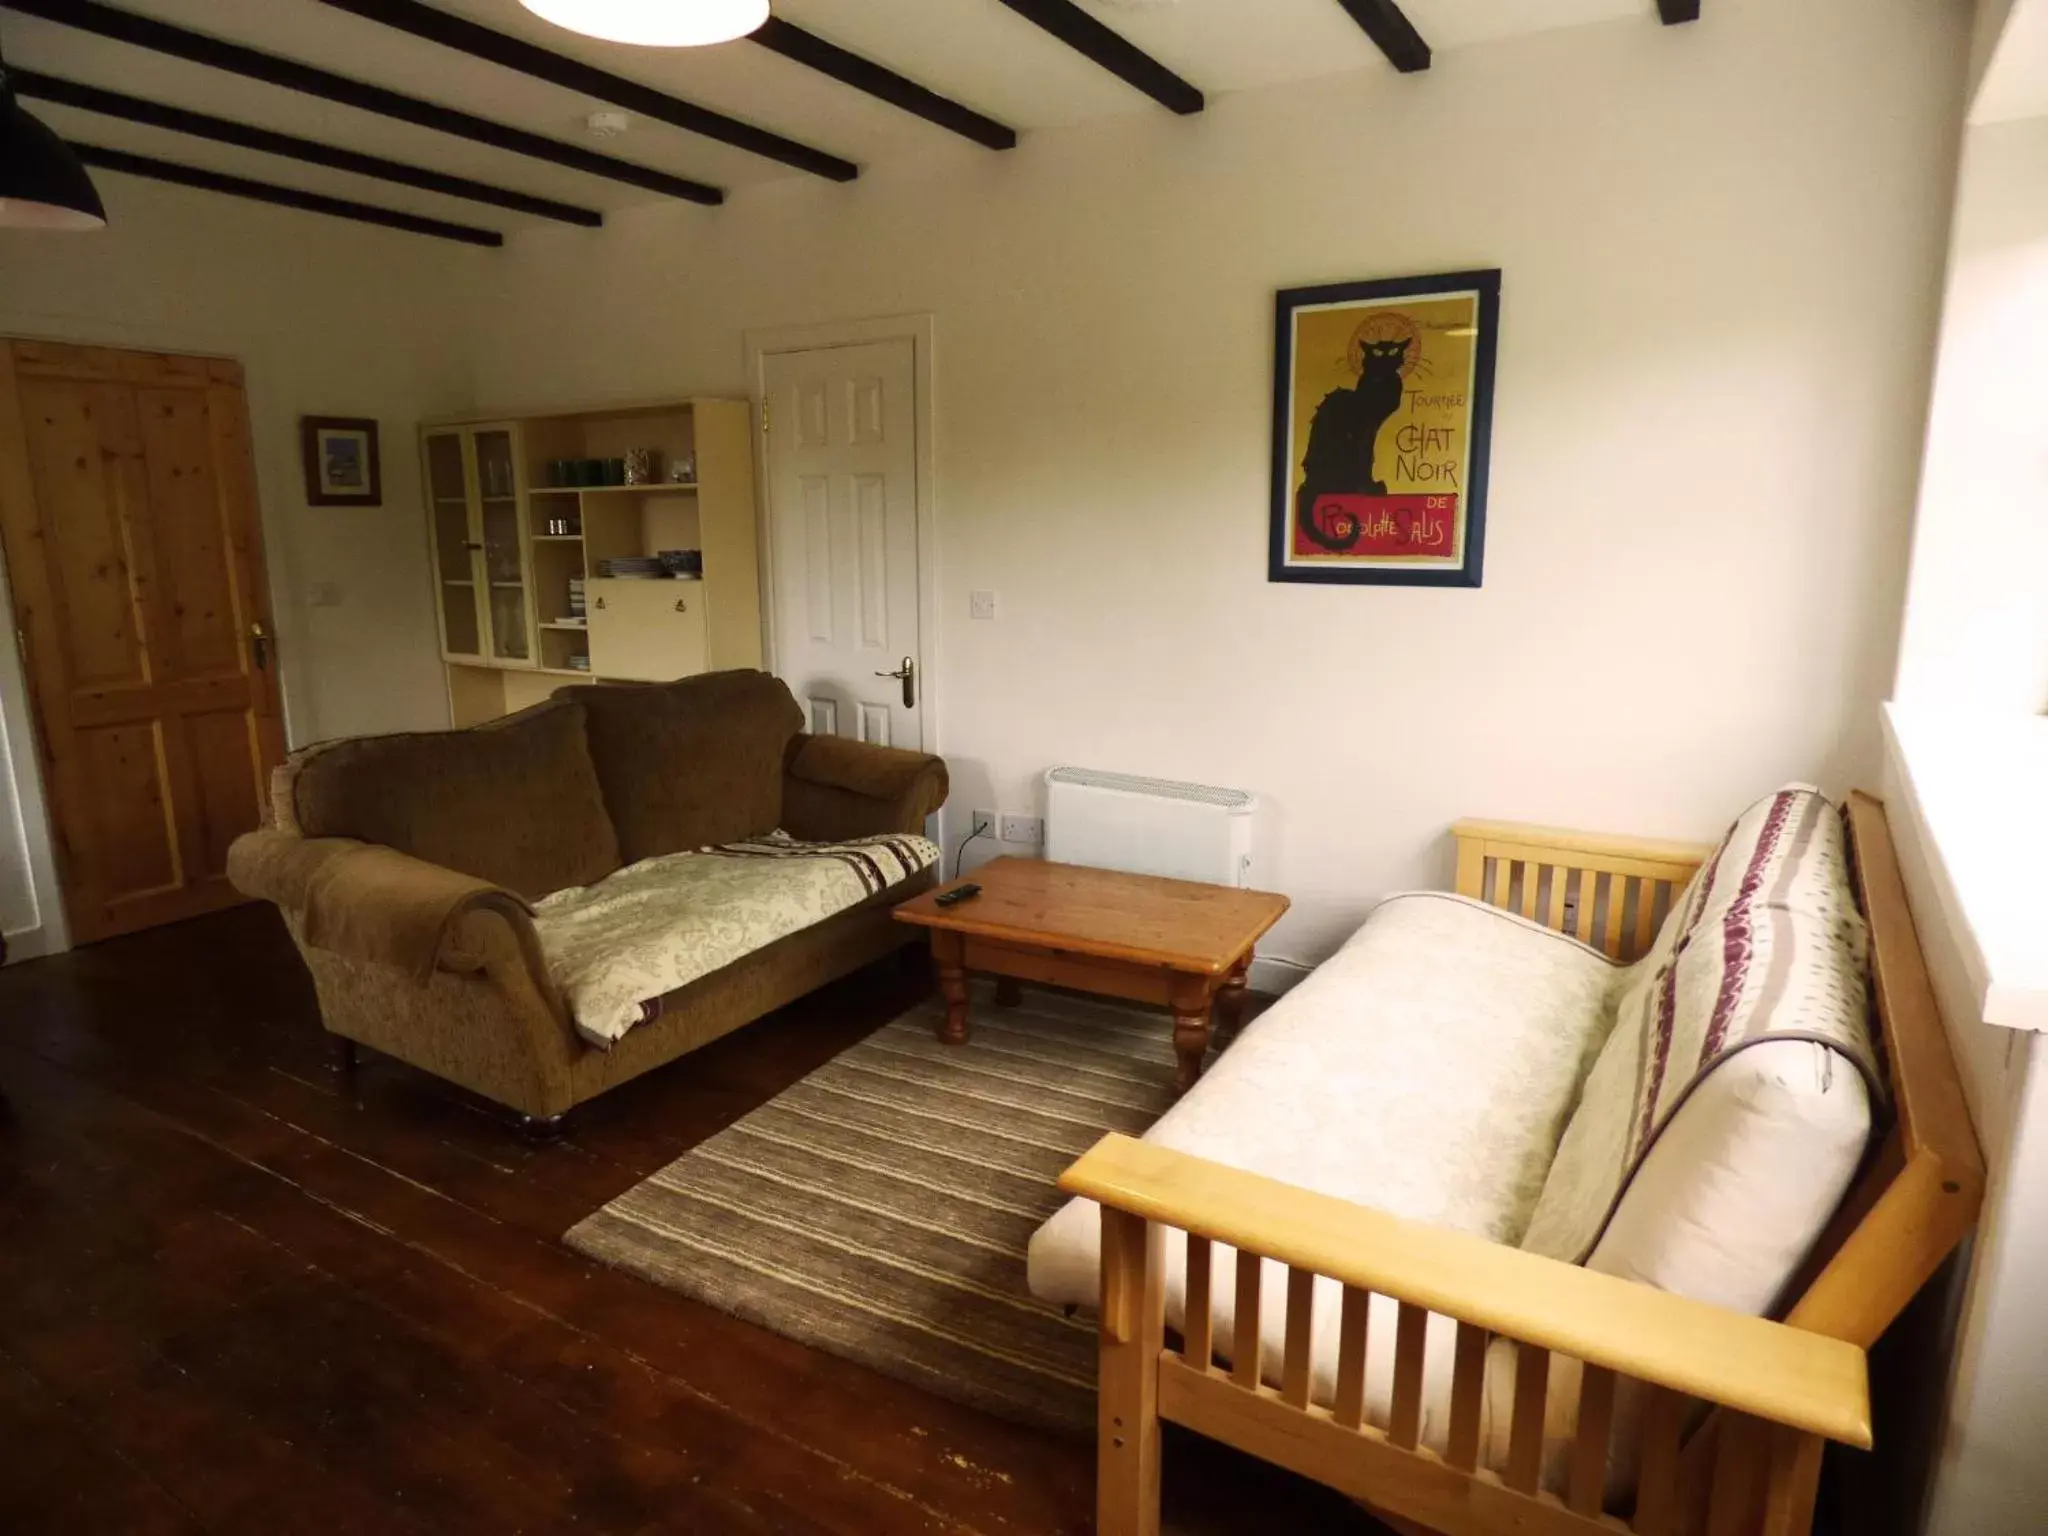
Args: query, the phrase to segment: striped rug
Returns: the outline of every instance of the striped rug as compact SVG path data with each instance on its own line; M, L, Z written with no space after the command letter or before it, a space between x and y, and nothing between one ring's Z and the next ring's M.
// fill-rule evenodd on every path
M1164 1016L1027 988L1022 1006L1002 1009L977 985L969 1044L947 1048L934 1040L938 1002L898 1019L575 1226L565 1240L580 1251L794 1338L1007 1418L1086 1433L1092 1430L1096 1342L1092 1323L1035 1300L1027 1291L1025 1249L1032 1232L1058 1207L1057 1174L1109 1129L1140 1134L1173 1102L1170 1023Z

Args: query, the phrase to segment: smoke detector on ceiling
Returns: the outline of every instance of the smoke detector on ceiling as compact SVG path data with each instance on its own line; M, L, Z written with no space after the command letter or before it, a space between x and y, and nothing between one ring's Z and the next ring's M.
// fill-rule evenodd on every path
M590 113L586 120L586 127L593 136L601 138L612 138L624 134L630 126L630 117L626 112L614 110L601 110Z

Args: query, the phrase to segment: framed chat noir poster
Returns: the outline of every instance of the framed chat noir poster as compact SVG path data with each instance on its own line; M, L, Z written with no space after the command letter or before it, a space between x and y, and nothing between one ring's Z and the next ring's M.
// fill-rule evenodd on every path
M1501 274L1493 269L1282 290L1277 294L1270 581L1479 587L1482 577L1487 479Z

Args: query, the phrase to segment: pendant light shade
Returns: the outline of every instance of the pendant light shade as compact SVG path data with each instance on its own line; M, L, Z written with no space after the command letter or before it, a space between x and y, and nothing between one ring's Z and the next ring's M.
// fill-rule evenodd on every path
M526 8L543 19L574 32L613 42L660 47L702 46L734 40L754 32L769 18L769 0L520 0Z
M4 72L0 70L0 227L80 231L105 227L105 209L85 169L71 149L50 128L24 110L7 87Z

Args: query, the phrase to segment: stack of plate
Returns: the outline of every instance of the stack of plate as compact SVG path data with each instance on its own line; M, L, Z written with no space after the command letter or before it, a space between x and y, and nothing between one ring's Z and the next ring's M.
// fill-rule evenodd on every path
M649 556L612 557L599 562L601 574L614 579L662 579L666 574L658 558Z

